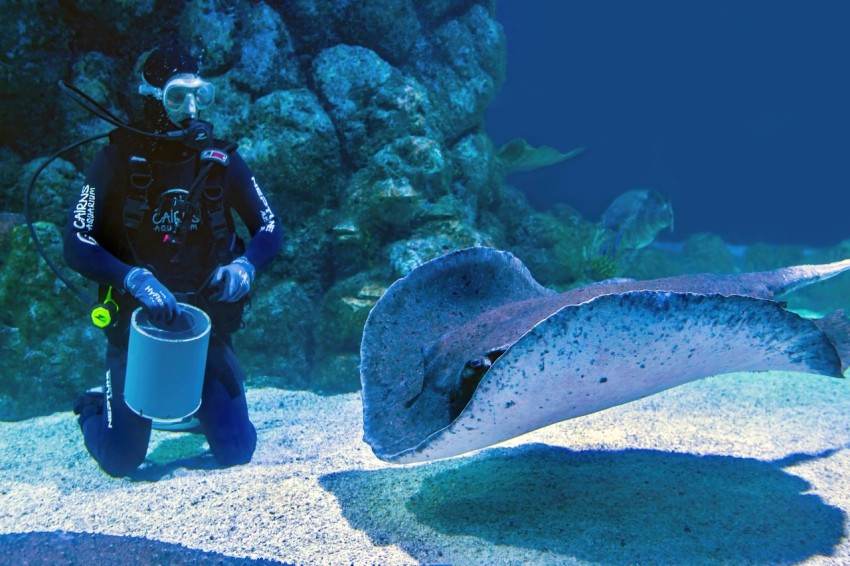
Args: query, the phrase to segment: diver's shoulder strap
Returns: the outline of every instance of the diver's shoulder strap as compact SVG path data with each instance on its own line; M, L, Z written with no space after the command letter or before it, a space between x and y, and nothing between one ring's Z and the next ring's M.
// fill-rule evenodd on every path
M200 163L208 165L202 170L201 175L205 175L200 195L210 221L211 230L217 243L222 240L229 239L230 231L227 225L224 207L224 198L225 184L224 180L225 168L230 164L230 154L237 145L219 140L215 140L218 147L209 148L200 153Z
M139 136L120 128L109 133L110 143L116 146L121 157L126 162L129 185L123 210L123 223L126 228L134 230L140 226L146 213L150 208L148 201L148 189L153 183L152 165L148 159L143 153L144 145L144 140Z
M231 246L232 232L228 225L224 204L225 182L225 170L230 162L230 153L236 148L236 144L215 140L214 147L202 151L200 155L201 168L187 196L187 210L197 210L201 201L210 221L210 228L213 236L215 252L221 264L228 261L227 254ZM177 245L181 245L187 235L188 223L181 223L178 229L176 240ZM227 145L219 147L223 143ZM179 260L179 252L176 256Z
M128 160L129 186L123 210L123 220L124 226L130 229L137 229L141 224L146 213L150 208L148 201L148 189L153 182L152 167L147 158L137 155L129 155Z

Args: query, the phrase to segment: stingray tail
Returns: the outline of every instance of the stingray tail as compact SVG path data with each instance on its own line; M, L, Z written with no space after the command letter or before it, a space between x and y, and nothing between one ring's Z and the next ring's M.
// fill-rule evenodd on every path
M813 321L821 331L824 332L837 351L841 362L841 371L843 376L847 375L850 365L850 323L844 309L840 309L823 318Z
M769 283L769 287L776 298L794 291L804 286L836 276L850 269L850 258L840 261L826 264L806 265L794 266L781 269L771 273L777 277Z

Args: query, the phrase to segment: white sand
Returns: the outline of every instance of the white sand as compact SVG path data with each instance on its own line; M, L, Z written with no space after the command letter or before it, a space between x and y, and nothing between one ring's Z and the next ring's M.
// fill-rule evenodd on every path
M73 414L63 413L16 423L0 423L0 563L58 561L93 564L126 556L126 563L241 563L250 558L301 564L465 564L780 563L850 564L850 542L846 539L850 497L850 381L814 376L772 373L731 375L704 380L638 402L544 429L500 446L450 460L412 466L390 466L376 459L361 439L361 406L358 394L327 397L269 389L250 391L249 398L259 433L258 449L251 465L218 470L199 435L155 432L146 464L135 480L108 478L86 454Z

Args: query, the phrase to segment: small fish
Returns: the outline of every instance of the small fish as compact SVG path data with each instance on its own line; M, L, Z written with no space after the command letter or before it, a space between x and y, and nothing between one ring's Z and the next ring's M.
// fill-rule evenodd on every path
M603 213L591 248L593 253L588 254L591 268L604 278L613 277L620 270L620 265L631 253L652 243L659 232L668 228L672 231L674 217L671 203L658 191L647 189L634 189L626 192L617 197Z
M601 228L612 231L615 235L614 247L612 251L616 254L619 249L637 250L651 243L660 231L669 228L672 233L674 221L673 209L669 200L657 191L648 189L634 189L626 192L617 197L602 214L600 224Z

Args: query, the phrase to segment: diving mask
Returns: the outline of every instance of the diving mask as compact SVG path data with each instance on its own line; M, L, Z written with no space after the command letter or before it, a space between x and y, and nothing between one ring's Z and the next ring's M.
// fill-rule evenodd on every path
M162 101L164 108L170 112L178 112L183 108L190 96L198 110L206 108L213 103L215 92L214 86L210 83L193 74L178 74L169 80L162 89L155 87L143 79L143 83L139 87L139 94L150 95Z

